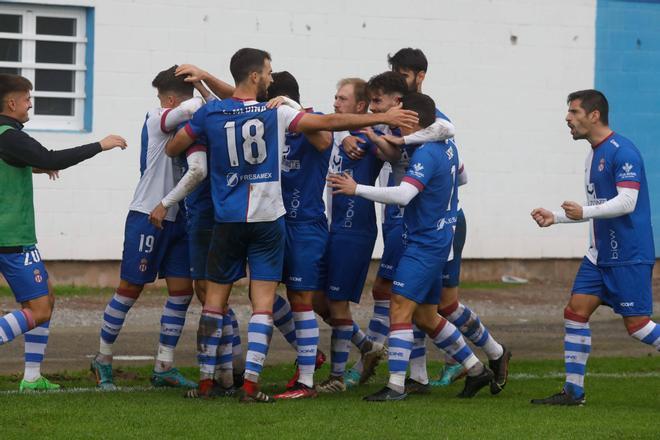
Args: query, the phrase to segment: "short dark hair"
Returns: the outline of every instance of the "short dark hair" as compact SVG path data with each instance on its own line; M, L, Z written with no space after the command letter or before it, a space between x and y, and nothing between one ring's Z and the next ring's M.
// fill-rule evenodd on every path
M8 94L16 92L30 92L33 88L32 83L26 78L22 76L14 74L0 74L0 111L4 111L4 100Z
M576 91L569 94L567 98L567 104L575 100L580 100L580 107L584 109L587 114L597 110L600 112L600 116L599 120L605 125L609 124L608 120L609 106L607 99L603 93L597 90L591 89Z
M426 72L428 67L428 61L421 49L415 49L410 47L408 48L402 48L393 55L388 55L388 63L394 70L405 69L409 69L417 73L421 71Z
M418 113L419 125L423 128L428 127L436 121L435 104L432 98L427 95L417 92L413 92L402 97L402 108L405 109L414 111Z
M283 71L281 72L276 72L272 73L273 82L271 84L268 89L268 100L278 96L287 96L300 104L300 99L299 86L294 76L289 71Z
M233 55L230 61L230 71L236 84L238 84L245 80L251 72L261 72L264 66L265 60L272 60L271 55L267 52L259 49L249 48L242 48Z
M392 71L388 71L374 76L370 78L367 84L367 89L369 94L379 91L385 94L398 94L402 96L406 95L409 91L406 81L404 76L397 72Z
M158 73L152 82L152 86L156 88L161 93L165 93L167 92L174 93L180 96L192 96L194 88L193 84L185 81L185 76L176 76L175 72L179 65L175 65Z

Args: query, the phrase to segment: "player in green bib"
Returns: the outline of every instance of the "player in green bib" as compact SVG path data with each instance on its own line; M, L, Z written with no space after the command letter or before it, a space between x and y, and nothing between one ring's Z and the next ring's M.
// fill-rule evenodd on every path
M33 198L32 173L47 173L53 178L57 177L57 171L74 165L99 153L116 147L125 148L127 143L121 136L109 135L99 142L57 151L47 149L23 131L23 124L29 120L28 112L32 106L31 95L32 85L28 79L18 75L0 74L0 272L6 280L21 308L0 317L0 346L25 333L25 373L19 389L23 391L52 390L60 387L41 376L40 369L48 339L50 318L53 310L54 298L48 280L48 275L36 245Z

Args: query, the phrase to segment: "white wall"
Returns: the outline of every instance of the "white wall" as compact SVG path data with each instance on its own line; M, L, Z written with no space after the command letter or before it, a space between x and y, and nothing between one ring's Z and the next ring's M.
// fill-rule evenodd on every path
M465 256L476 258L580 257L587 243L585 226L562 226L541 231L532 223L528 212L537 205L557 208L564 199L583 200L583 161L589 145L572 141L564 122L566 93L593 86L595 47L595 0L526 1L522 0L366 1L175 1L112 1L78 2L96 7L94 86L94 125L92 134L31 133L50 148L61 148L96 140L111 132L128 138L130 150L109 152L62 173L62 179L54 184L36 176L37 231L43 256L47 259L120 259L125 215L139 174L139 135L145 112L158 104L150 83L157 72L176 63L196 63L229 82L228 59L238 47L253 46L271 51L274 70L289 70L298 78L304 103L326 112L331 111L336 81L345 76L369 77L387 69L386 55L406 46L422 48L431 62L424 88L456 124L458 144L468 170L470 183L460 190L469 225Z

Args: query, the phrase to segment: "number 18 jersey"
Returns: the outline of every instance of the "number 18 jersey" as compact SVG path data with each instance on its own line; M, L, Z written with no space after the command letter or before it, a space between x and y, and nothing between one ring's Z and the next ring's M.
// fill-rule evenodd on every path
M205 134L208 144L209 166L215 221L220 223L237 222L260 222L273 221L285 214L280 181L280 169L286 130L295 131L295 126L304 113L285 106L274 109L267 109L266 104L253 101L245 101L232 98L220 101L215 100L208 103L196 112L193 118L185 128L188 135L194 138Z

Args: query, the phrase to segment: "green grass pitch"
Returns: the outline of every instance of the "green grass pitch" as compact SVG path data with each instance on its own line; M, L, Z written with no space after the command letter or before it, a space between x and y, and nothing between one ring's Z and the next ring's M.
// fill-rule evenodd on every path
M90 376L86 371L50 376L67 388L64 392L34 395L17 395L18 376L0 377L0 439L27 438L132 438L139 439L200 438L225 439L243 438L266 439L371 439L504 438L508 439L551 438L585 439L590 438L660 438L660 356L638 358L594 358L590 360L586 381L587 405L579 408L539 407L529 404L530 398L543 397L559 390L563 381L561 361L525 361L513 359L509 385L499 396L491 396L486 389L473 399L463 400L453 397L461 390L462 382L443 389L435 389L430 395L409 397L405 402L369 403L361 401L363 395L377 390L385 382L386 366L380 365L375 383L342 394L324 395L314 400L277 402L271 405L258 404L242 405L229 398L208 401L184 399L180 390L153 390L148 385L149 367L125 369L119 373L117 383L123 391L102 394L93 390ZM269 392L280 390L293 369L290 364L266 368L263 378L264 389ZM327 376L327 366L317 373L317 380ZM192 377L196 369L187 368L183 371ZM430 371L437 371L439 364L431 364Z

